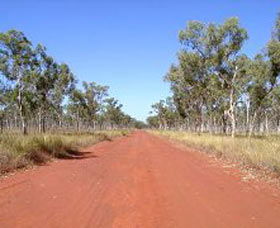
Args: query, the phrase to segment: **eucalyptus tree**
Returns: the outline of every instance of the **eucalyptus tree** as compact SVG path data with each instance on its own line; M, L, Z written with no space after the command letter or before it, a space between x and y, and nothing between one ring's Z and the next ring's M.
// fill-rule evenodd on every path
M34 86L35 92L34 97L36 100L36 108L38 112L38 118L39 132L46 132L45 125L45 119L48 112L52 105L52 100L51 93L52 93L59 75L58 74L58 64L54 61L52 57L48 56L46 53L46 49L43 45L38 45L35 50L36 54L36 67L32 78Z
M48 54L46 49L43 45L39 44L34 48L31 43L23 33L15 30L11 30L5 33L0 33L0 129L2 132L4 120L7 127L12 126L18 128L18 115L20 118L20 122L23 133L27 135L27 123L43 133L48 129L53 129L53 127L63 127L63 120L66 125L71 127L75 122L77 130L81 130L81 127L91 128L95 129L97 121L101 122L108 121L114 125L123 126L132 125L136 121L121 110L121 105L114 99L105 100L108 96L108 91L109 87L96 84L95 82L82 82L82 89L77 89L75 77L70 68L67 64L56 62L54 58Z
M105 102L105 99L108 95L108 91L109 87L107 86L98 85L98 84L94 82L86 83L88 82L83 82L84 96L86 104L87 119L90 125L91 124L93 128L94 129L95 129L97 120L97 113L101 111L103 103Z
M0 133L4 132L3 131L4 126L5 110L7 106L7 94L8 92L6 87L4 81L0 79Z
M82 91L78 89L74 89L71 93L69 98L69 102L67 105L67 112L76 123L76 130L79 131L81 130L81 126L83 119L87 118L86 117L86 113L87 107L86 101L84 95Z
M242 92L241 89L246 80L242 79L245 77L244 62L246 57L239 54L243 44L247 37L247 33L245 29L240 26L237 18L230 18L223 24L219 25L211 23L207 24L196 21L189 22L185 30L180 31L179 36L180 42L184 48L178 53L178 66L172 67L166 78L171 84L172 91L175 92L174 97L178 110L185 117L188 115L197 115L196 119L197 123L203 123L203 117L205 110L213 108L211 100L219 98L226 105L219 105L225 109L223 114L230 118L232 135L234 137L236 125L235 108Z
M273 86L268 82L271 77L270 65L268 61L265 60L264 56L259 54L255 58L250 61L248 66L247 73L250 77L250 80L246 86L246 90L244 94L246 98L246 118L247 132L250 136L254 130L256 119L261 117L262 112L264 112L264 106L268 101L269 97L267 96L271 93Z
M153 116L148 116L146 120L147 123L149 127L154 128L159 128L160 126L159 119L158 115L151 115Z
M63 112L64 107L63 105L66 100L70 97L73 90L75 90L76 84L77 82L74 75L69 66L65 63L62 63L57 65L57 75L55 83L53 88L50 94L51 106L51 110L53 114L53 116L57 121L59 126L62 127Z
M94 82L86 83L88 82L83 82L83 89L74 89L71 93L68 106L67 107L69 114L73 116L76 122L77 130L80 130L81 124L86 125L91 128L95 129L97 121L102 121L99 115L102 109L106 102L106 98L108 95L108 91L109 87L100 85Z
M176 106L182 118L189 122L194 119L195 124L195 128L198 129L202 126L203 114L203 108L205 107L207 98L209 97L207 88L208 82L206 75L206 59L202 58L196 53L188 52L185 50L178 53L178 66L172 66L169 71L165 78L166 81L170 82L173 94L173 98Z
M278 108L280 104L279 102L280 98L279 96L280 84L280 15L278 15L272 37L268 43L265 49L263 54L257 54L255 58L251 60L250 64L248 68L247 73L250 77L248 88L249 100L249 106L247 109L247 120L248 125L247 130L250 136L253 132L254 128L256 128L256 121L258 121L259 128L262 124L261 123L264 118L265 126L267 132L268 130L268 114L274 111L278 120L278 127L280 122L279 112Z
M158 116L159 126L160 129L167 129L168 125L167 127L167 118L166 114L167 110L165 106L165 102L164 100L160 100L160 101L152 105L153 112Z
M110 97L112 98L109 98L105 99L104 110L104 116L105 120L110 126L110 128L114 128L114 126L117 126L122 124L124 119L124 114L121 109L122 109L123 105L118 103L120 102L114 98Z
M247 98L246 117L247 132L251 135L256 127L263 128L263 124L267 132L269 132L268 119L273 117L276 119L276 123L279 130L280 122L279 110L280 102L280 95L279 91L280 89L280 58L280 15L278 15L272 37L268 43L262 54L257 54L253 59L248 62L246 73L250 80L248 82L246 86L246 91L243 95Z
M272 104L274 109L277 113L278 131L280 131L280 117L279 110L280 102L279 104L280 98L280 68L280 13L278 13L276 20L275 27L274 27L272 39L268 42L267 49L267 54L268 60L270 65L271 73L269 81L271 88L271 98L273 102Z
M34 54L31 43L23 33L15 30L10 30L5 33L0 33L0 57L1 61L0 68L0 72L5 76L7 80L11 81L11 86L14 92L13 101L17 104L21 120L22 130L24 134L27 134L27 123L28 107L32 102L32 96L29 89L32 83L31 78L34 66Z
M171 97L167 97L165 100L161 100L158 102L152 105L153 113L157 116L157 120L159 128L163 129L172 128L176 127L180 120L180 116L178 112L176 111L176 107L172 98ZM147 121L155 121L155 119L151 119Z
M269 60L269 61L271 64L272 78L271 80L277 81L277 77L279 76L280 70L280 12L277 16L276 22L275 25L273 32L272 39L268 42L267 49L267 53Z

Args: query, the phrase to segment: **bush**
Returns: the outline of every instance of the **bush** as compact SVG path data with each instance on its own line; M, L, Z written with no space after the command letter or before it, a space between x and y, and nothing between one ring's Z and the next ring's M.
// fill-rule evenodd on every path
M128 131L117 130L115 131L103 131L92 133L66 133L50 135L46 134L32 135L22 136L24 135L8 133L0 135L0 172L3 173L19 168L21 168L33 165L43 164L49 161L53 158L76 158L79 147L87 146L102 141L110 140L115 137L119 136L128 135Z

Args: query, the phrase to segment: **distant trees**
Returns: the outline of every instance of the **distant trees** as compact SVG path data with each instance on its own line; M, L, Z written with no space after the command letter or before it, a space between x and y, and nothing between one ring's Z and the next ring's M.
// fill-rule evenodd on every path
M162 129L166 129L169 127L178 127L178 123L180 123L180 117L177 111L175 106L170 97L169 97L165 100L160 100L159 102L152 105L153 111L155 114L155 116L152 116L147 119L148 124L154 127L156 127Z
M220 25L211 23L207 24L195 21L189 22L185 30L180 31L179 36L179 40L182 45L182 49L178 52L178 63L171 66L165 78L170 84L173 95L171 99L175 108L175 112L171 104L162 109L162 101L152 106L156 115L147 119L154 128L157 122L157 127L162 128L163 123L162 118L164 115L164 128L173 128L178 125L182 128L192 131L200 132L204 131L230 133L234 138L236 131L245 132L250 135L255 131L267 132L272 131L280 131L279 97L280 93L280 16L278 15L272 39L269 42L263 54L257 54L252 60L241 52L242 47L248 36L246 30L241 27L237 18L230 18ZM169 112L176 113L180 116L174 120L175 113L172 117L165 116Z
M83 82L82 89L76 88L76 80L68 65L64 63L57 63L47 52L45 47L40 44L34 47L31 42L22 32L14 30L10 30L5 33L0 33L0 128L1 132L5 130L16 130L20 128L23 134L27 134L28 130L37 131L43 133L50 129L62 129L91 130L107 128L127 127L132 127L138 122L122 112L121 107L113 98L108 99L108 91L109 87L99 85L94 82Z
M108 96L108 87L106 86L97 85L95 82L88 83L83 81L83 91L78 89L73 90L70 96L69 103L67 109L69 114L76 123L76 127L79 132L82 124L86 124L87 128L96 129L96 124L98 120L98 114L102 107L105 97Z

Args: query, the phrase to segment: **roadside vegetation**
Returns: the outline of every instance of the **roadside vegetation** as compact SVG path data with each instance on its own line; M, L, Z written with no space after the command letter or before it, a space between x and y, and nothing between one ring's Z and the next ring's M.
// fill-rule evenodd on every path
M48 53L46 48L41 44L34 44L27 38L23 32L15 30L8 30L10 31L0 33L0 133L4 133L8 131L21 131L24 135L34 132L45 133L51 131L72 131L74 130L78 132L137 127L143 124L122 111L122 106L116 98L109 96L109 86L100 85L95 82L83 82L79 84L69 65L65 63L58 62Z
M215 135L207 133L200 134L187 132L173 131L164 131L156 130L151 132L157 135L166 137L172 140L182 142L188 146L201 150L208 153L211 153L220 158L224 158L242 164L240 165L246 166L257 169L261 168L268 169L280 176L280 135L260 136L248 137L240 135L233 138L229 136L223 135Z
M280 13L276 20L272 35L265 47L260 47L260 52L252 57L243 52L244 43L248 40L247 30L240 25L238 18L229 18L223 24L207 23L196 21L190 21L185 28L179 32L179 40L182 48L177 53L178 58L175 64L172 64L164 79L170 84L172 96L153 105L153 115L146 120L151 127L162 129L178 129L201 133L205 132L235 136L239 134L250 136L262 134L280 134Z
M110 131L100 131L92 133L87 132L81 133L76 133L32 134L25 136L18 133L9 133L0 135L0 171L2 174L16 169L30 166L43 164L55 158L68 159L82 159L86 155L78 151L83 147L92 145L98 142L112 139L119 136L124 136L128 134L130 130L112 130Z
M152 105L152 115L146 120L154 133L166 136L172 139L183 141L190 146L210 151L221 157L225 157L238 162L258 168L263 167L280 174L280 13L276 19L272 34L265 47L260 47L260 52L252 57L243 52L244 43L248 40L248 33L240 24L238 18L230 18L221 24L190 21L185 28L179 32L179 40L182 48L177 53L178 58L175 64L172 64L164 79L170 84L171 96Z
M95 82L78 82L69 65L65 63L56 61L47 51L46 47L41 44L33 44L23 32L15 30L0 32L0 173L35 164L42 164L54 158L79 158L78 148L128 133L129 129L142 127L144 124L127 115L122 109L123 107L116 98L110 96L108 86L100 85Z

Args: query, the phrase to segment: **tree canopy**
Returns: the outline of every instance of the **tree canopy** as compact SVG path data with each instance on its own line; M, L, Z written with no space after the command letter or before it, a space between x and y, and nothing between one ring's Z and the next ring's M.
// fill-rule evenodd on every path
M254 131L280 131L279 99L280 81L280 17L278 14L273 34L264 51L251 58L242 52L242 48L248 37L247 31L240 24L238 18L229 18L223 24L205 23L197 21L189 21L185 29L179 31L179 40L181 47L177 55L177 64L172 64L164 79L170 84L172 95L169 99L173 105L163 105L163 100L153 105L155 115L147 119L151 127L168 128L180 127L199 132L207 131L229 133L234 137L237 131L244 132L251 135ZM173 115L166 115L166 113L173 113Z
M15 30L10 30L0 34L0 120L1 132L5 129L21 129L24 134L27 134L28 130L43 132L53 129L63 129L90 130L121 127L123 128L139 126L139 122L123 112L120 105L115 98L109 98L109 86L98 85L96 82L82 82L82 88L78 88L76 78L70 68L66 63L59 63L51 56L47 52L47 48L40 44L34 46L22 32Z

